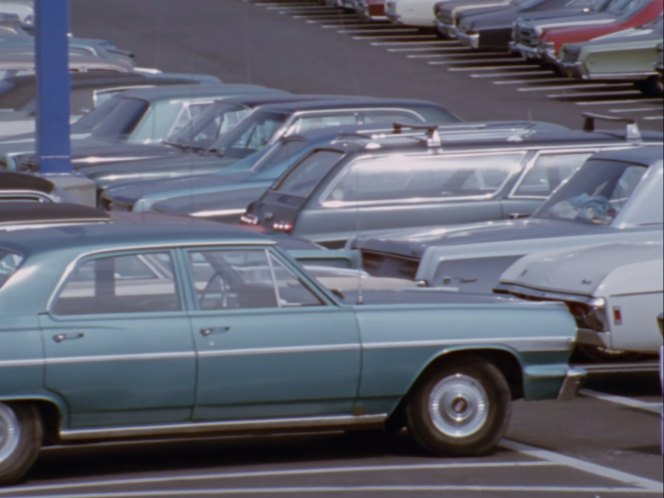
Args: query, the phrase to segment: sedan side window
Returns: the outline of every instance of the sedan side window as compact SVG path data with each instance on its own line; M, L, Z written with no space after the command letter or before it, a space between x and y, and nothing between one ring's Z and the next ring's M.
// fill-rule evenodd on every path
M170 253L166 252L147 253L99 257L85 260L79 263L70 275L58 294L52 309L56 315L77 315L107 313L130 313L176 311L181 309L180 299L174 279L173 266Z
M189 256L198 308L202 310L260 308L320 305L321 301L287 268L277 259L265 250L260 249L232 250L211 250L190 252Z

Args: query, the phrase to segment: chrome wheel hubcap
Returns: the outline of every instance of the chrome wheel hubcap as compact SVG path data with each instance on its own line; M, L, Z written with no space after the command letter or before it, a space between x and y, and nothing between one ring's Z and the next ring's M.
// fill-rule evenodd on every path
M0 403L0 464L9 458L10 458L15 451L18 445L20 437L20 431L18 419L12 410L7 405Z
M448 436L459 438L467 437L475 433L484 425L488 416L489 404L486 392L480 383L471 377L459 373L441 380L435 386L430 393L428 406L430 416L433 423L438 430Z

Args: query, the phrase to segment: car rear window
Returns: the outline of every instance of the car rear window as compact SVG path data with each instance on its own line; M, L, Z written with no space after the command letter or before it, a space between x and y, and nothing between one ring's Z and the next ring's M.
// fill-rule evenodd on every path
M0 248L0 289L17 270L25 258L17 253Z
M318 150L309 155L292 169L280 183L275 190L282 193L300 197L308 197L311 193L337 162L343 154L342 152L325 150Z

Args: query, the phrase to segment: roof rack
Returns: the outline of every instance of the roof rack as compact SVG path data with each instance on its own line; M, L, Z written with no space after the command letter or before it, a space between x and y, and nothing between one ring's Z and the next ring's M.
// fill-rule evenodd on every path
M595 120L600 120L625 123L626 124L625 131L627 140L630 140L640 142L642 138L638 125L633 118L628 118L591 113L583 113L582 115L584 119L583 126L583 131L592 132L595 130Z
M437 147L441 146L441 139L438 130L440 125L430 125L432 124L424 125L396 123L393 124L393 130L395 134L400 134L405 130L425 131L426 143L428 147Z

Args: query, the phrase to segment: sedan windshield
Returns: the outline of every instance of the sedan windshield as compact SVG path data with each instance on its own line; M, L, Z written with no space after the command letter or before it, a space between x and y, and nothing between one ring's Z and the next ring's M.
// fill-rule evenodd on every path
M82 128L91 133L93 137L102 139L117 140L125 139L134 129L140 121L149 107L149 103L145 100L132 98L119 98L110 100L99 107L86 116L87 120L80 119L72 130L77 131ZM95 119L100 114L101 118L91 126L90 121Z
M621 162L594 160L589 160L567 183L563 184L532 217L570 220L591 224L610 225L626 204L647 170L644 166Z
M182 128L170 136L165 143L196 149L209 149L219 138L222 134L232 129L245 117L251 112L251 109L241 104L233 103L218 102L207 109L198 116L187 126Z

